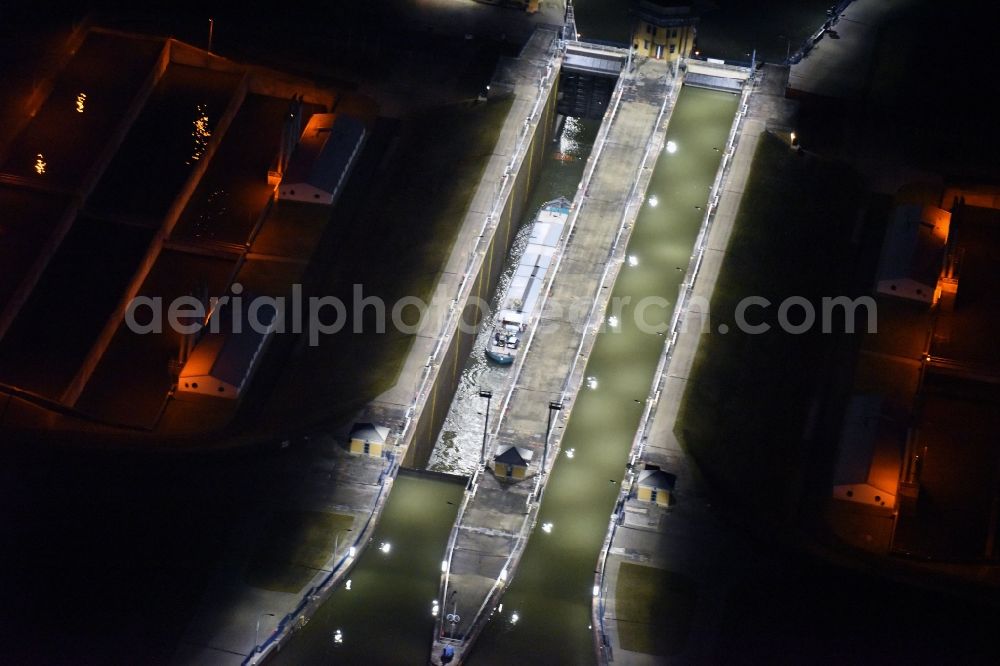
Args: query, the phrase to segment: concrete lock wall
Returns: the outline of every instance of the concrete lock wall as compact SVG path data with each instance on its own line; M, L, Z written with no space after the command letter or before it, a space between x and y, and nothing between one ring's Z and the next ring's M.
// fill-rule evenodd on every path
M522 162L514 175L514 180L505 201L492 239L471 293L484 301L489 301L504 267L521 218L525 214L529 196L542 165L545 148L551 138L554 129L558 84L552 86ZM422 467L426 465L455 393L466 359L472 351L476 336L457 327L451 332L451 339L440 360L440 369L415 428L413 439L403 463L406 467ZM475 306L467 302L461 304L464 322L472 322L481 314Z

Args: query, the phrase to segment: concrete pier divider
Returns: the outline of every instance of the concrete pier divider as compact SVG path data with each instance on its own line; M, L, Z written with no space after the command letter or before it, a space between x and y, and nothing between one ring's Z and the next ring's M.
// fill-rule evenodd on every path
M586 358L600 327L598 322L611 294L601 287L613 281L622 262L634 219L643 198L637 189L644 190L649 174L644 171L643 164L660 150L655 138L665 132L656 132L672 109L676 94L675 81L669 78L664 85L662 101L658 101L658 113L647 120L650 133L642 159L636 161L632 189L622 203L623 207L609 245L607 262L599 278L594 275L593 301L583 324L578 347L569 366L560 392L561 400L569 406L560 413L564 423L573 407L572 397L582 384ZM474 612L468 613L459 636L444 636L441 618L436 622L432 663L437 663L437 656L445 644L456 649L456 664L464 660L465 652L477 639L490 613L497 605L511 578L515 577L517 565L537 518L544 487L542 476L537 475L526 500L525 513L502 569L506 573L494 581ZM559 266L572 238L591 178L600 161L624 92L624 79L619 79L587 165L570 214L566 238L556 257L552 280L544 291L540 312L544 312L546 302L557 278ZM439 590L439 600L446 597L453 566L453 554L469 505L474 501L483 469L479 467L465 495L447 547L444 561L448 563L442 575ZM514 368L515 378L511 389L501 401L500 413L507 414L525 357L529 355L537 328L532 327ZM550 470L559 452L559 434L550 449L553 454L546 467ZM503 427L498 425L493 429L499 433Z
M670 326L646 400L643 412L629 452L625 474L620 485L619 495L595 566L594 587L598 592L592 599L591 620L595 650L599 664L609 664L614 660L604 624L605 599L614 592L607 589L605 582L605 567L620 521L621 511L637 480L638 468L664 389L672 353L683 325L687 309L702 262L712 224L718 204L720 189L725 180L738 139L742 121L747 112L749 99L754 87L753 73L745 69L746 77L730 77L741 81L741 97L727 137L725 148L714 178L709 198L685 277L680 287L679 299L672 316ZM696 79L692 87L705 87L728 92L728 85L718 86L706 85L705 79Z

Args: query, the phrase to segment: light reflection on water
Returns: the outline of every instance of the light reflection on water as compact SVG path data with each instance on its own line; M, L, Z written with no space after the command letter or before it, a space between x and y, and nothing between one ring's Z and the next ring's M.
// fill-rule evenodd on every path
M395 481L386 506L369 544L346 582L330 594L305 626L278 652L266 661L276 666L314 664L426 664L434 624L433 603L439 580L441 553L457 512L464 486L456 482L401 473Z
M483 350L492 329L492 321L484 319L469 357L466 361L454 398L426 467L431 470L468 475L475 469L481 454L486 401L478 395L480 389L492 390L497 397L508 388L512 369L494 364L486 359ZM572 198L575 193L599 126L597 121L567 118L557 138L546 147L546 160L532 191L495 292L490 297L491 312L495 312L501 296L509 285L516 263L530 236L531 222L540 207L546 202L561 196ZM496 417L496 401L491 406L491 419Z
M598 334L584 370L587 388L577 395L561 441L563 452L549 479L537 520L541 528L531 536L502 600L506 607L519 613L516 627L510 614L496 615L486 625L467 660L478 666L517 664L589 664L595 661L590 611L593 597L594 567L614 507L629 451L663 346L664 338L638 327L635 307L624 306L617 327L609 327ZM688 262L703 216L695 207L705 203L722 154L712 148L724 144L739 98L729 93L684 87L678 98L666 135L680 146L677 154L660 153L650 178L649 193L659 193L659 206L643 206L636 219L626 252L637 259L621 269L611 289L611 296L635 304L648 297L675 299L684 275L675 268ZM671 320L670 307L658 311L654 324Z

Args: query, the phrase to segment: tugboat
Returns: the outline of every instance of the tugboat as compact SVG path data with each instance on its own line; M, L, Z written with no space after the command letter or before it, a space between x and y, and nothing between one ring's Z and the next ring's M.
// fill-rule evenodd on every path
M529 241L519 260L511 282L500 304L493 332L485 348L485 356L499 365L512 365L521 345L522 337L536 307L546 275L563 232L570 210L571 202L563 196L543 205L534 219Z

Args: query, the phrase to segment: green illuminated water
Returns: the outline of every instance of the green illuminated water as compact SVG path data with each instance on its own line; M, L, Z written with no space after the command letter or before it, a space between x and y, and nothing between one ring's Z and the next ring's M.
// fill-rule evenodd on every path
M426 664L433 632L432 600L437 597L441 561L462 495L463 485L422 477L402 476L397 480L374 538L350 575L351 590L342 583L302 630L276 656L272 663L292 665L318 663ZM452 448L438 446L430 463L434 469L455 473L470 472L479 456L481 417L476 411L479 386L499 386L509 369L489 365L482 353L484 337L471 353L444 430L451 430L456 445ZM598 122L569 118L556 140L545 147L545 161L530 196L522 223L530 222L540 205L561 195L574 195L598 128ZM385 541L391 544L388 556L378 549ZM339 628L342 642L336 643L334 637ZM572 160L553 158L560 153ZM522 226L522 233L530 230L530 225ZM512 265L504 278L509 281Z
M348 575L350 590L343 581L305 626L269 663L295 665L324 663L427 664L434 624L431 609L438 590L441 557L462 496L463 483L401 473L395 482L378 527L356 566ZM382 544L389 544L388 553L382 550ZM334 640L339 629L341 642Z
M632 299L621 311L618 330L609 328L597 338L584 375L597 379L597 389L583 388L577 398L562 441L562 453L548 483L537 524L552 523L552 532L534 531L511 585L503 600L503 612L494 615L473 649L473 664L555 663L582 664L594 662L590 613L594 571L627 458L664 341L664 335L641 331L635 320L635 307L645 296L668 299L670 307L647 307L644 320L652 326L669 322L681 282L688 263L739 98L734 94L685 87L681 92L668 129L667 140L677 143L675 154L662 153L656 163L645 204L639 214L627 251L638 263L625 262L614 287L612 297ZM650 205L649 198L656 196L657 206Z
M688 88L682 89L666 137L678 145L677 153L659 156L646 198L656 196L658 206L643 205L627 251L639 263L623 266L612 295L633 299L619 313L620 327L599 335L585 373L597 379L597 389L582 389L562 441L562 453L546 491L538 523L553 523L550 534L538 530L531 538L512 585L503 599L504 609L485 629L471 655L473 664L549 663L588 663L594 661L590 615L593 571L624 470L627 455L665 337L638 330L633 307L645 296L659 296L673 303L688 262L701 220L710 187L735 110L736 95ZM275 656L274 663L426 663L433 629L432 602L437 593L441 558L463 489L460 484L403 475L396 482L378 529L351 576L351 590L342 583L304 629ZM672 309L654 306L646 309L646 321L652 325L670 321ZM560 179L558 168L542 170L540 186L545 190L546 178ZM518 612L519 622L511 624L511 612ZM382 543L390 543L389 554L381 552ZM342 642L334 640L339 628ZM573 448L573 459L564 453Z
M494 328L487 322L481 329L466 362L438 440L428 462L428 469L471 476L479 462L481 453L482 426L484 417L480 388L501 392L511 372L511 366L499 366L487 360L483 351ZM544 161L526 204L512 248L490 303L491 311L496 312L513 276L517 261L513 258L523 251L531 234L532 223L542 205L561 196L574 197L600 126L599 121L571 118L566 119L555 141L545 146Z

